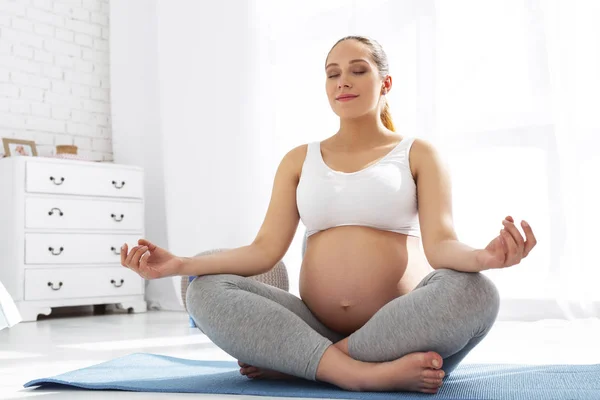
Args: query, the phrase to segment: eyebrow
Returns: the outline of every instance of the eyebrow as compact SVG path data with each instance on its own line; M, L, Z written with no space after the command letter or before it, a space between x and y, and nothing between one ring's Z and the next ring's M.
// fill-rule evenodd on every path
M363 62L367 63L367 61L363 59L355 59L353 60L352 60L348 63L350 64L358 62ZM339 64L335 63L330 63L324 68L326 69L330 67L331 66L339 66Z

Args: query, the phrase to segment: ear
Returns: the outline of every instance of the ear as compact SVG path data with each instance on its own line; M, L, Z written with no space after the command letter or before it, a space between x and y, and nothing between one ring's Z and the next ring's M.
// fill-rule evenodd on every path
M388 75L383 79L382 86L382 92L385 93L389 93L392 87L392 77L389 75Z

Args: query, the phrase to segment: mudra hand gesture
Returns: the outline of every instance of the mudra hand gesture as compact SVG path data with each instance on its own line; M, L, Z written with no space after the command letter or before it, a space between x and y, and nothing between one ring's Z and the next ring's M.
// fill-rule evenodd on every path
M140 239L137 246L133 247L128 253L128 247L125 243L121 249L121 264L137 273L142 277L149 280L154 279L177 275L179 272L183 262L181 257L177 257L165 250L144 239Z
M537 243L531 227L524 221L520 221L527 240L525 240L515 225L512 217L508 216L503 221L504 228L500 230L500 235L495 238L489 243L485 249L479 251L477 258L477 262L482 270L504 268L512 266L520 263L522 259L526 257Z

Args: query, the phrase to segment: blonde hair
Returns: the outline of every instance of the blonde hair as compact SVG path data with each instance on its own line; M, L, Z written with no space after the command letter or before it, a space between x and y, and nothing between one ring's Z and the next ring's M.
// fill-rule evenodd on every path
M346 40L355 40L366 45L369 50L371 58L377 67L381 78L385 78L389 73L389 69L388 58L381 45L376 40L361 36L347 36L337 41L330 51L338 44ZM385 103L380 115L381 120L384 126L391 131L396 131L392 119L388 102L384 99Z

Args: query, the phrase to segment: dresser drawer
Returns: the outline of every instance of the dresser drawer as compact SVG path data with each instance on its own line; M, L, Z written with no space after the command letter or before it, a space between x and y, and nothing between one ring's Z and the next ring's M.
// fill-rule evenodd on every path
M95 200L28 197L25 201L25 228L29 228L93 230L143 230L144 206L142 202L107 201Z
M25 269L25 300L39 300L117 296L142 294L144 289L144 280L132 271L124 267L110 267L106 268L67 268L45 269Z
M59 234L27 233L25 237L25 264L106 264L115 263L120 264L120 248L124 242L131 247L137 244L140 235L106 234Z
M129 169L108 168L100 166L75 165L29 161L26 165L26 191L33 193L43 193L100 196L131 198L143 198L143 174L141 170Z

